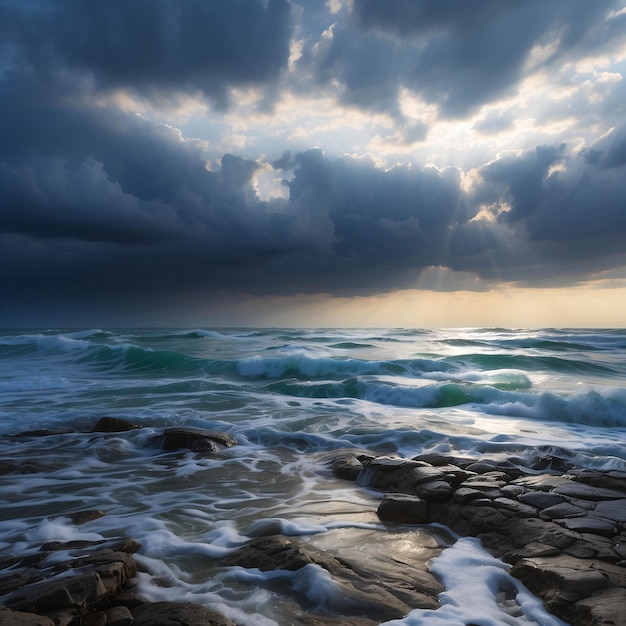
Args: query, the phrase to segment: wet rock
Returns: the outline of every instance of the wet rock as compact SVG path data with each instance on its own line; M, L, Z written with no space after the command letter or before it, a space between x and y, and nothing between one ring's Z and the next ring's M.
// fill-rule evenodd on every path
M554 493L538 492L533 491L529 492L523 493L518 496L519 500L524 503L535 507L541 510L561 504L565 501L565 497Z
M110 417L102 417L98 421L94 426L91 432L95 433L98 432L112 433L117 432L123 432L141 428L141 426L120 418Z
M539 592L550 599L550 603L562 602L572 603L586 597L595 590L605 588L611 585L609 578L604 572L597 570L581 570L579 566L579 560L568 556L560 556L558 557L541 557L530 559L523 559L513 567L514 574L534 592ZM549 592L545 588L533 590L537 585L538 580L542 580L542 586L549 582L550 588Z
M506 473L499 471L489 471L478 475L470 477L462 485L478 485L487 486L500 489L506 485L511 479Z
M475 460L467 457L458 457L450 455L445 455L437 453L428 453L413 457L413 460L425 462L433 466L438 467L448 465L452 465L460 468L466 470L469 465L475 462Z
M582 483L576 482L572 480L568 481L557 486L553 490L554 493L571 498L593 501L618 500L624 497L624 492L616 490L596 487Z
M134 618L130 610L124 606L115 606L104 611L106 619L106 626L130 626L134 623Z
M63 626L108 602L120 592L129 579L135 575L136 567L132 554L139 545L133 540L117 540L108 542L50 542L44 545L39 553L18 561L12 565L9 576L3 571L0 576L4 593L3 602L10 610L34 613L48 617L59 626Z
M455 491L454 496L454 501L459 504L467 504L473 501L478 499L485 498L485 494L480 490L475 488L467 487L461 487Z
M499 461L496 465L496 470L503 472L511 479L518 478L527 475L531 473L524 465L519 463L515 463L508 459L503 461Z
M334 476L338 478L356 481L360 473L364 468L363 463L373 460L374 456L358 449L356 450L344 450L332 453L327 461L327 464L331 470Z
M453 488L446 480L433 480L421 483L415 486L415 493L420 497L430 502L441 502L450 499L453 493Z
M450 483L453 487L457 487L466 480L476 474L461 468L452 464L446 464L437 467L443 474L444 480Z
M382 491L406 493L414 493L416 484L435 478L442 478L443 474L436 468L425 466L420 462L396 457L378 457L365 462L356 480L359 485Z
M625 579L626 570L610 564L597 564L593 568L583 559L563 555L555 557L524 559L515 564L511 570L511 574L517 577L534 593L543 599L547 608L572 624L623 624L623 603L620 617L615 621L611 621L617 614L615 610L619 601L624 602L626 598Z
M519 485L536 491L549 492L560 486L571 484L571 480L563 476L557 476L542 474L543 475L529 476L520 478L513 480L513 484Z
M13 610L40 614L49 616L54 622L68 624L75 618L87 612L90 606L104 600L107 595L107 589L97 572L92 571L56 579L48 580L26 585L4 599L5 605Z
M591 533L605 537L613 537L617 533L615 526L609 521L585 516L581 517L561 519L554 519L556 523L570 530L582 533Z
M222 559L221 563L226 566L237 566L249 568L257 568L262 571L268 571L278 569L294 571L315 562L315 554L301 549L299 545L292 539L278 535L273 535L254 539L242 549L238 550Z
M581 507L576 506L566 502L565 502L543 509L540 514L540 518L548 520L580 517L586 515L586 510Z
M366 561L359 561L318 548L298 538L275 535L252 540L249 544L222 559L222 565L259 569L263 571L280 569L294 571L307 567L323 568L331 577L339 592L328 599L329 604L323 607L323 613L339 614L345 617L362 617L379 622L402 617L415 608L438 608L436 596L443 588L424 568L416 568L410 555L403 561L401 555L389 563L382 559L371 558ZM306 589L305 594L300 600L302 606L307 607ZM319 617L321 621L312 623L326 624L325 618ZM315 607L309 607L309 612L316 612Z
M479 461L469 464L465 469L471 472L478 474L484 474L488 472L496 471L496 464L486 461Z
M626 483L626 472L615 471L605 472L583 468L576 468L567 473L575 481L581 482L596 487L624 491L624 486Z
M75 525L81 525L90 521L97 519L106 515L107 513L102 510L90 510L86 511L80 511L68 514L68 516L72 521Z
M511 537L515 545L522 546L530 542L534 542L541 543L552 546L561 550L571 544L576 540L581 538L579 534L568 530L554 523L535 518L517 520L511 527Z
M236 444L236 440L226 433L217 431L193 427L183 427L179 428L168 428L161 434L151 438L151 443L157 447L167 451L182 449L189 449L195 452L219 452L221 449L230 447Z
M626 524L626 499L620 499L611 501L599 502L595 507L592 515L608 519L621 524Z
M31 613L12 611L3 605L0 605L0 623L3 626L54 626L54 622L50 618Z
M107 626L107 614L103 611L98 611L85 614L80 619L80 626Z
M529 587L546 602L549 609L574 626L625 623L619 609L619 600L623 602L626 591L626 472L605 472L575 468L569 460L546 455L533 461L532 468L510 468L511 462L493 462L487 459L471 462L445 455L432 454L415 457L412 461L433 462L451 489L451 499L428 499L418 490L436 481L415 482L410 479L414 466L399 458L374 459L368 466L386 468L390 478L380 480L379 487L386 494L378 510L380 519L394 521L422 520L444 524L459 534L477 536L491 553L514 564L513 575L533 581ZM402 490L429 502L424 506L411 498L395 497ZM416 507L414 516L402 517L403 509L409 510L409 502ZM476 472L459 481L459 470ZM399 470L405 474L393 476Z
M386 494L377 511L378 516L382 521L409 524L422 524L428 522L428 506L427 502L419 497L403 494Z
M504 512L508 512L519 518L535 517L537 513L536 508L511 498L500 497L494 499L492 503L494 507Z
M494 508L488 504L484 506L477 506L475 501L470 505L465 506L460 509L461 516L467 520L473 530L472 534L478 534L493 531L498 531L505 528L511 517L500 510Z
M503 486L500 490L501 494L506 497L520 499L520 501L525 502L520 498L524 493L524 489L521 485L508 484ZM524 503L533 505L529 502L528 502Z
M81 540L75 540L66 542L58 541L51 541L42 545L41 552L44 555L48 552L67 550L69 555L74 557L81 558L88 553L91 554L96 553L95 549L107 552L123 552L127 554L133 554L138 551L141 546L134 538L121 538L120 539L102 540L97 541Z
M560 550L552 546L536 542L531 542L518 549L513 553L509 554L509 559L514 554L515 556L514 561L516 561L520 558L529 558L540 557L557 556L560 554Z
M540 470L547 473L552 472L556 474L562 474L575 467L575 464L561 457L549 455L545 455L534 459L530 465L531 469Z
M572 624L607 625L619 626L624 623L624 607L626 607L626 589L617 587L611 587L594 591L591 595L578 601L576 604L567 608L566 611Z
M224 616L201 605L190 603L162 602L144 604L134 609L132 615L134 619L133 626L236 626L233 622Z

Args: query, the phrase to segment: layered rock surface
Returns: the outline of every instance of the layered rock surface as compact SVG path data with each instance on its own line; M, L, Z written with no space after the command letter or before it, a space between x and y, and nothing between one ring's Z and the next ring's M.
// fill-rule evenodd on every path
M534 593L542 598L548 610L575 626L602 624L625 624L626 588L626 473L597 471L574 467L562 459L549 457L538 459L530 467L510 462L481 461L438 455L424 455L409 459L390 457L375 457L366 451L356 450L339 453L329 462L334 474L339 477L355 480L359 485L385 493L377 511L381 521L408 524L443 523L459 534L477 536L492 554L512 564L511 574L517 577Z

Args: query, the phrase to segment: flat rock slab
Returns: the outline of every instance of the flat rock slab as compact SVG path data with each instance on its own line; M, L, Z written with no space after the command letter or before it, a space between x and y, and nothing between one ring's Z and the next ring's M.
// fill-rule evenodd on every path
M624 609L626 597L626 569L615 565L595 561L592 568L588 561L565 555L560 556L523 559L514 565L510 573L518 578L533 592L543 598L547 608L573 624L589 625L602 624L624 624ZM617 620L611 621L620 611L616 611L621 602L621 612Z
M524 503L535 507L540 510L543 510L566 502L565 497L554 493L547 492L539 492L529 491L531 492L521 493L518 497L519 500Z
M589 517L577 517L579 518L556 519L555 522L564 527L570 530L582 533L590 533L606 537L612 537L616 535L617 531L614 524L610 521Z
M548 507L542 510L539 516L543 519L550 519L548 520L579 517L586 516L586 511L584 508L576 506L567 502L563 502L563 503Z
M593 501L618 500L624 498L624 493L616 490L598 487L570 480L555 487L551 492L571 498Z
M350 551L343 545L339 528L332 537L324 536L316 540L320 542L326 541L332 550L313 545L313 539L308 541L293 537L275 535L254 539L250 543L222 559L221 564L226 567L256 568L263 571L280 570L298 571L306 567L321 568L330 574L338 592L330 598L324 612L351 619L366 618L377 623L403 617L415 608L434 609L439 606L437 596L443 589L437 580L426 570L425 559L441 551L437 548L420 558L412 554L405 558L398 554L398 560L365 555L362 550ZM306 590L292 588L291 595L296 591L304 595L299 599L301 610L308 609L308 613L316 613L306 599ZM332 624L325 615L317 614L317 619L306 623ZM354 545L354 536L349 536L347 545ZM369 533L378 531L359 531Z
M542 474L540 475L523 477L514 480L513 483L537 491L549 492L563 485L567 485L572 483L571 480L563 476Z
M618 500L599 502L595 507L592 515L608 519L622 524L626 524L626 499L620 499Z

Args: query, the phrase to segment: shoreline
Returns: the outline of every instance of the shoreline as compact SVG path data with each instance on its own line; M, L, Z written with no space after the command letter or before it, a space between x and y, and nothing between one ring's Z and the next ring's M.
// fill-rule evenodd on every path
M488 552L512 566L510 572L541 600L550 612L574 626L624 623L622 614L626 599L626 472L581 469L558 457L539 457L530 465L429 454L408 458L375 455L366 450L343 450L326 454L319 471L330 471L337 478L354 481L356 487L380 493L379 519L391 529L440 523L462 536L477 537ZM231 620L199 605L159 603L160 623L148 607L157 603L145 603L132 594L132 581L138 570L133 555L140 545L130 537L113 541L91 542L47 542L39 553L5 558L0 561L1 598L7 608L0 613L1 624L119 626L142 624L143 614L152 616L144 624L171 623L177 613L180 623L230 625ZM401 568L407 579L398 584L388 572L361 570L339 553L313 549L302 541L269 532L221 559L224 566L293 571L312 565L327 571L355 601L352 615L322 616L301 608L300 623L369 625L378 623L367 614L375 605L379 621L398 618L412 608L437 609L441 585L423 566L418 573L408 561ZM236 442L225 433L188 429L166 429L153 443L163 450L182 448L209 455ZM103 418L90 432L111 433L132 430L137 426L115 418ZM376 598L363 595L373 575L389 581ZM105 511L89 510L71 517L77 525L104 515ZM18 472L20 467L0 462L1 473ZM402 596L399 588L415 587L414 596ZM21 435L44 436L52 433L43 431Z

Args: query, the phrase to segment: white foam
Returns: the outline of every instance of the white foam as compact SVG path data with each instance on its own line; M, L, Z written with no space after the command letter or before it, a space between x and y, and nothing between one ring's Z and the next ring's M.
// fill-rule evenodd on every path
M566 623L546 612L541 601L533 596L520 582L507 573L510 566L490 556L482 547L479 540L474 538L461 538L451 547L446 549L431 564L431 572L440 579L446 590L438 596L442 606L436 610L414 610L405 619L386 622L384 626L465 626L469 623L485 626L528 626L533 624L543 626L567 626ZM504 595L509 601L501 600Z
M609 427L614 426L626 426L626 389L610 387L601 390L592 389L568 396L563 396L547 392L535 395L511 395L509 402L503 401L507 396L499 401L489 403L478 407L485 412L497 415L526 417L551 421Z
M262 571L254 568L230 567L228 577L254 584L261 585L277 580L284 581L291 586L293 590L301 594L313 605L315 611L324 614L347 611L360 605L357 601L346 596L345 591L333 579L331 574L319 565L310 563L295 571L281 570Z
M383 384L370 384L365 387L364 399L371 402L394 406L421 407L433 405L439 401L440 395L440 390L438 386L434 385L430 385L421 387Z
M79 530L68 518L61 517L50 520L45 518L35 527L28 530L24 533L25 538L32 543L44 543L50 541L72 541L76 540L95 541L99 541L103 539L102 535L95 533L90 533Z
M139 562L157 576L156 580L148 573L139 571L135 578L141 597L147 601L156 602L162 601L191 602L209 607L228 617L239 626L280 626L278 622L258 612L262 611L271 613L276 597L264 589L247 590L243 593L232 590L230 594L236 601L236 605L225 603L219 592L232 581L231 570L219 572L200 585L188 583L181 579L179 570L160 561L146 559L140 555L135 555Z
M243 533L249 537L257 537L266 536L274 534L282 534L288 536L303 536L325 532L328 530L326 526L317 524L312 524L302 520L289 520L281 518L268 518L254 521Z
M246 541L244 537L239 537L240 541L233 544L234 537L229 534L225 537L219 530L213 531L213 541L208 542L198 541L187 541L167 529L163 528L142 534L140 538L143 548L142 552L153 557L163 558L173 556L204 556L212 559L216 559L224 556ZM216 536L221 540L215 540Z

